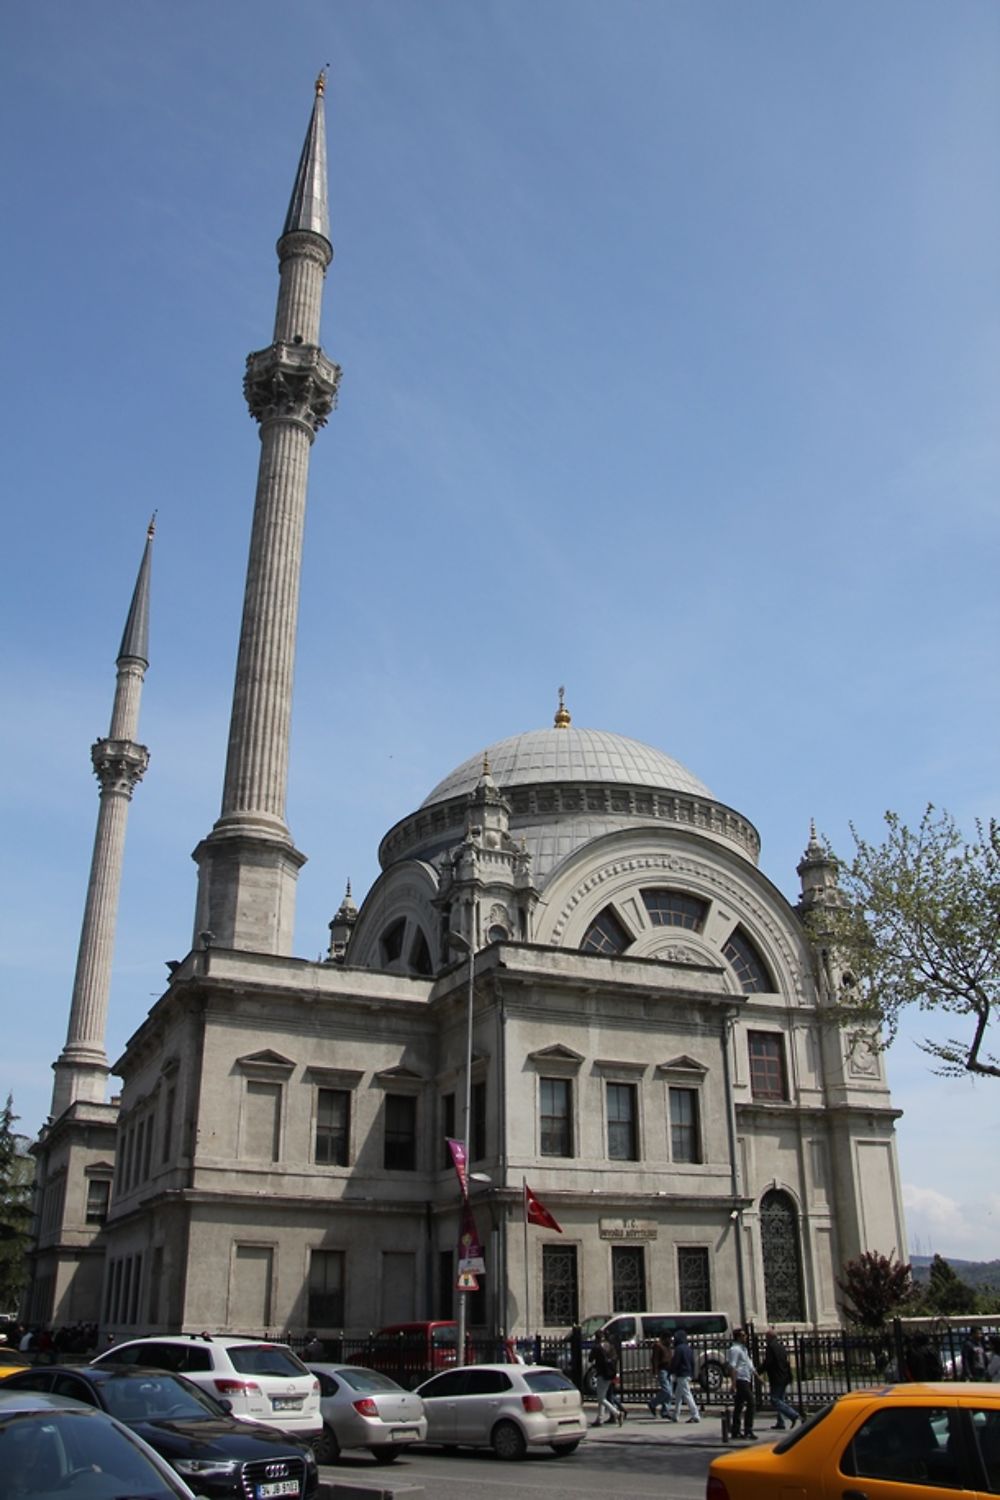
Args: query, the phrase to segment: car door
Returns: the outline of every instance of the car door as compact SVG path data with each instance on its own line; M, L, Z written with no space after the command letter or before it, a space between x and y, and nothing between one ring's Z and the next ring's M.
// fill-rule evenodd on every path
M456 1441L460 1444L481 1446L489 1443L493 1429L513 1388L512 1378L502 1370L471 1366L465 1369L466 1378L464 1389L457 1395L455 1403L456 1421Z
M457 1403L465 1385L467 1370L463 1367L444 1372L428 1381L418 1389L418 1393L422 1398L428 1423L427 1441L431 1443L452 1444L456 1442L457 1418Z
M970 1473L968 1450L956 1406L931 1402L902 1404L897 1397L864 1413L847 1440L840 1443L835 1468L828 1472L824 1487L824 1500L955 1500L956 1490L970 1496L978 1493Z

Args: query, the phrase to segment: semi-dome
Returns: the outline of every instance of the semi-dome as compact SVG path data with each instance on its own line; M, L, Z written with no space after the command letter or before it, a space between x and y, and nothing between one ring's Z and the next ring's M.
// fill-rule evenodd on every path
M712 799L710 789L679 762L651 746L616 733L576 727L572 724L523 732L490 745L484 753L495 783L503 790L525 785L590 782L645 787ZM425 807L473 792L482 775L484 751L476 753L439 782L421 805Z

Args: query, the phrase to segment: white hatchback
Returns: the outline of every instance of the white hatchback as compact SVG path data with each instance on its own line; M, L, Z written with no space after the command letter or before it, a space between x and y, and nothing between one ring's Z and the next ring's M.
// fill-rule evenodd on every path
M179 1373L229 1406L232 1416L249 1421L263 1421L287 1433L312 1440L323 1431L318 1380L285 1344L232 1336L200 1334L147 1337L115 1345L91 1362L96 1365L136 1365Z
M550 1447L558 1456L572 1453L587 1434L580 1390L560 1371L550 1367L500 1364L455 1367L430 1378L415 1392L423 1400L428 1443L490 1447L498 1458L506 1460L522 1459L529 1447Z

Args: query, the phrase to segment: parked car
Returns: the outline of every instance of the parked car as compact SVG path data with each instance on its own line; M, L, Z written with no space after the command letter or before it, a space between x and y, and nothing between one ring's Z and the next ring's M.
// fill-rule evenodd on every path
M648 1351L656 1338L662 1337L669 1341L677 1331L683 1329L690 1339L695 1359L695 1379L707 1390L720 1390L726 1378L726 1357L730 1339L729 1320L724 1313L672 1311L617 1314L607 1320L597 1334L606 1333L621 1353L621 1383L624 1396L640 1395L654 1384L649 1364ZM584 1375L584 1394L591 1397L597 1392L592 1367Z
M309 1500L318 1488L317 1463L308 1440L292 1438L273 1427L241 1421L230 1415L218 1401L182 1376L138 1367L107 1365L100 1367L45 1366L25 1370L10 1379L3 1389L40 1391L73 1398L111 1414L139 1435L204 1497L255 1496L259 1484L281 1482L283 1488L266 1492L293 1500Z
M227 1400L233 1416L245 1420L266 1422L291 1435L312 1439L322 1432L318 1381L288 1346L267 1341L230 1336L201 1334L145 1337L113 1346L91 1362L94 1367L136 1365L179 1373L215 1397Z
M453 1446L491 1447L498 1458L510 1460L523 1458L529 1447L549 1447L560 1456L573 1452L587 1433L580 1390L560 1371L551 1367L509 1364L486 1364L458 1367L437 1374L418 1388L417 1395L423 1400L427 1423L427 1442Z
M343 1448L368 1448L378 1463L392 1463L410 1444L427 1438L427 1422L421 1397L405 1389L384 1373L364 1367L325 1363L308 1365L319 1381L323 1432L313 1443L317 1459L324 1464L334 1463Z
M142 1496L144 1500L196 1500L195 1492L143 1440L109 1415L70 1399L31 1391L12 1391L0 1388L0 1446L5 1500L94 1500L121 1500L122 1495Z
M762 1443L711 1461L705 1500L774 1500L775 1495L794 1494L798 1500L828 1500L832 1497L855 1496L879 1500L954 1500L956 1492L983 1497L1000 1492L1000 1385L982 1383L927 1382L906 1384L849 1392L776 1443Z
M366 1366L383 1372L408 1389L412 1389L433 1372L453 1366L457 1360L458 1326L455 1320L432 1320L399 1323L383 1327L369 1339L364 1351L364 1362ZM472 1350L467 1350L468 1359Z

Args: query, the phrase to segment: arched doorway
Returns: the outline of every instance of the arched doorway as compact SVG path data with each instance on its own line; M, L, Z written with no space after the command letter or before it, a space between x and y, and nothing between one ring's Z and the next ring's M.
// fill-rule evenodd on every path
M804 1298L797 1209L789 1193L773 1188L765 1194L761 1202L760 1215L766 1315L769 1323L791 1322L804 1320Z

